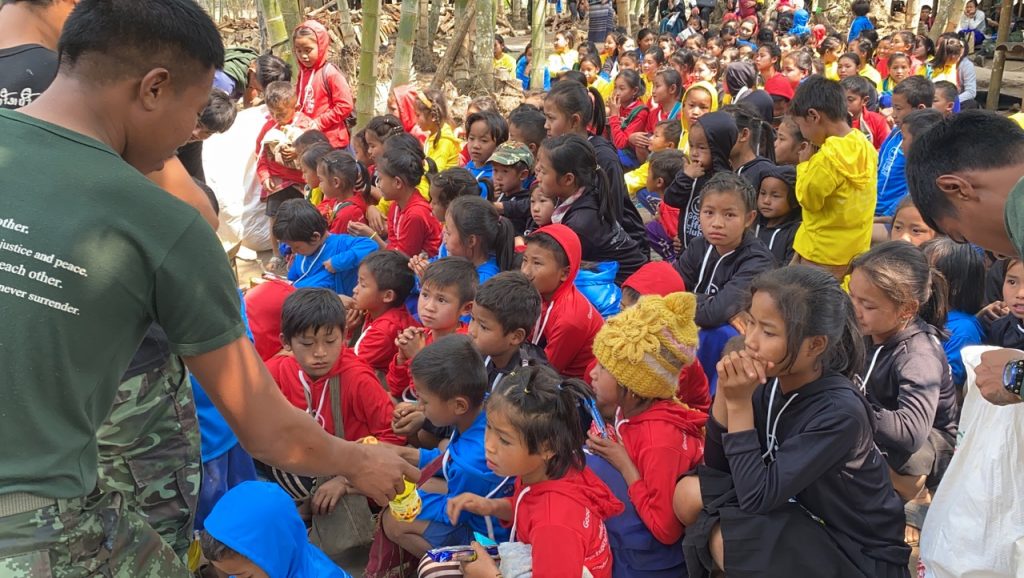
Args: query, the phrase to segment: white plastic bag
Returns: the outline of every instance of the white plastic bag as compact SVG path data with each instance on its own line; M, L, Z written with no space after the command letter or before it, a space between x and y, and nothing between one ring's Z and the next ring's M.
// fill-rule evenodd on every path
M955 454L934 497L921 533L920 556L925 566L927 578L996 578L1024 576L1024 404L997 407L982 397L975 385L975 369L980 362L981 354L995 347L972 346L962 349L962 358L967 372L966 393Z

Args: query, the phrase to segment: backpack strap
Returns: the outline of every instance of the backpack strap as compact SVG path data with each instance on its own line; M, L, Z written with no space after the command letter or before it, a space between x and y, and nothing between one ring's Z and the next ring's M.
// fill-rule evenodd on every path
M340 380L339 376L332 376L328 382L329 391L331 398L331 410L334 424L335 436L345 440L345 433L342 412L342 407L340 385Z
M644 110L644 106L641 104L635 107L620 123L620 129L624 130L632 123L642 110Z

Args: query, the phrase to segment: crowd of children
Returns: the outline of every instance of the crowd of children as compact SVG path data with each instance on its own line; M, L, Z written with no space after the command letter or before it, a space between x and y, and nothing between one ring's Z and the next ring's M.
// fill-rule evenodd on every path
M937 46L907 30L881 35L858 0L849 34L809 25L809 14L784 2L770 18L743 3L713 30L696 7L679 35L609 33L601 47L559 31L546 63L531 62L529 46L516 65L499 38L495 64L520 77L531 98L504 116L491 99L475 99L456 128L443 92L404 86L392 89L387 113L350 134L351 94L343 75L326 62L330 37L315 21L302 24L291 37L300 69L298 86L274 81L263 88L268 117L255 149L263 198L288 284L277 299L246 299L257 346L284 395L331 434L387 445L427 475L417 489L423 506L410 521L381 514L380 536L420 560L420 576L501 576L496 562L475 544L476 561L458 563L424 556L435 549L490 541L528 544L535 577L596 576L765 575L907 576L929 503L952 456L966 375L959 349L980 342L1013 347L1024 344L1024 266L939 235L907 196L906 157L917 138L972 103L974 88L963 84L964 43L945 34ZM339 497L355 491L344 479L321 480L272 469L267 472L312 517L328 515ZM225 501L212 513L203 544L212 563L226 568L253 548L238 521L222 521L240 505ZM545 87L530 87L531 66L545 66ZM235 491L252 494L273 491L245 483Z

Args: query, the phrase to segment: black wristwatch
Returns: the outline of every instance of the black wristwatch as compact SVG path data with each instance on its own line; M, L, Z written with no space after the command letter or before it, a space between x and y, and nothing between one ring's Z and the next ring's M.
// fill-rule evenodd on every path
M1006 390L1018 396L1024 398L1021 394L1022 390L1022 384L1024 384L1024 359L1020 359L1009 361L1005 366L1003 376L1003 383Z

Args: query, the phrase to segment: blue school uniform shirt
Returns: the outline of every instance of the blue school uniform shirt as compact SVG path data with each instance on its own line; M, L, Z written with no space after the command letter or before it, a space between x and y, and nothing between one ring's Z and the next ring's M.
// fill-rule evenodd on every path
M445 452L443 466L437 474L447 480L448 494L434 494L418 490L424 504L418 519L444 524L452 525L447 513L447 504L450 497L468 492L484 497L496 499L511 496L514 489L514 479L499 476L490 471L486 464L484 441L486 425L486 413L481 410L471 426L463 433L455 431ZM488 536L488 524L485 517L464 512L458 522L469 526L474 531ZM490 524L494 539L499 542L509 541L509 529L503 528L496 518L491 517ZM442 453L436 449L420 449L418 468L423 469Z
M288 278L296 288L311 287L329 288L340 294L351 295L357 280L359 265L364 258L379 247L373 239L342 234L328 234L320 250L309 256L296 255L288 274ZM336 272L332 274L322 264L329 260Z
M899 127L895 127L883 143L879 155L877 183L877 201L875 211L875 216L894 216L899 203L908 194L908 189L905 172L905 157L902 150L903 137Z
M292 499L276 483L249 481L232 488L216 504L205 522L205 530L224 545L247 558L272 578L352 578L336 565L321 551L309 541L306 529Z
M477 181L481 180L482 178L493 179L493 165L489 162L485 163L481 166L477 166L474 161L470 160L465 166ZM481 186L481 196L486 196L486 192Z
M865 16L858 16L853 20L848 36L848 43L853 40L859 37L860 33L864 30L873 30L874 27L870 20Z
M522 84L524 91L529 91L531 88L530 78L526 71L527 61L524 56L520 56L517 61L516 70L516 76ZM544 73L544 90L549 92L551 84L549 71L545 66Z
M961 355L962 348L973 345L981 345L984 340L984 331L982 325L974 315L955 310L948 313L945 329L949 336L943 343L947 359L952 372L954 383L958 386L962 386L966 379L966 372Z
M190 374L190 378L195 400L195 406L201 437L201 461L205 464L221 456L239 443L226 421L217 409L194 376ZM252 343L253 339L246 313L245 302L240 291L241 315L247 337Z

